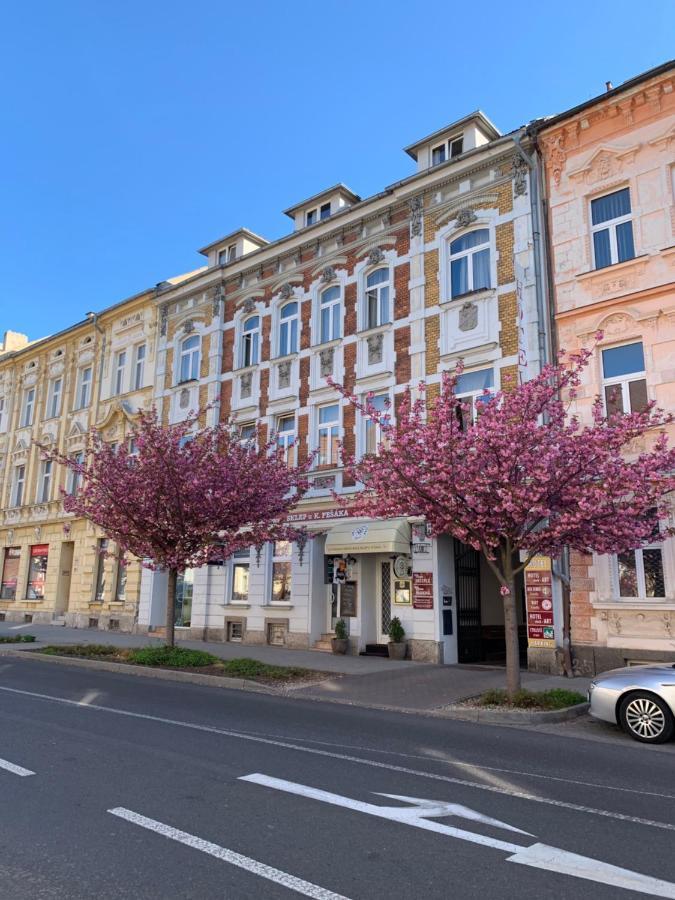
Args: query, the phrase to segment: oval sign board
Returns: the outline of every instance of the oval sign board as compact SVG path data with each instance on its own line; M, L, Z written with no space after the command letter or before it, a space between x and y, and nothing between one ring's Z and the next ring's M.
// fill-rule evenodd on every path
M353 529L351 534L354 541L361 541L367 536L368 532L368 525L364 524Z

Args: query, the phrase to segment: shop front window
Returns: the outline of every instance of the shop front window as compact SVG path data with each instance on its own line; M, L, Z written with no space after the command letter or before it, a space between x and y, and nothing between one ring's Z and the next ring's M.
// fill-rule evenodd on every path
M190 627L191 623L191 614L193 594L194 576L194 569L187 569L177 575L175 598L175 627Z
M291 599L291 563L292 545L290 541L276 541L273 546L272 589L271 598L271 602L290 603Z
M4 555L2 577L0 587L0 599L7 600L14 600L16 597L16 591L18 578L20 558L21 551L19 547L6 547Z
M33 545L30 549L30 559L27 590L26 598L30 600L44 600L45 590L46 574L48 561L49 547L48 543L39 545Z

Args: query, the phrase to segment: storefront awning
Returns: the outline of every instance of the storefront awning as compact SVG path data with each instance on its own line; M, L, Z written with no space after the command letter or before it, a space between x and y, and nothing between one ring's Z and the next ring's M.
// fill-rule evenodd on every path
M393 520L341 523L333 526L327 535L324 554L338 556L349 554L374 553L410 554L411 532L407 519L391 519Z

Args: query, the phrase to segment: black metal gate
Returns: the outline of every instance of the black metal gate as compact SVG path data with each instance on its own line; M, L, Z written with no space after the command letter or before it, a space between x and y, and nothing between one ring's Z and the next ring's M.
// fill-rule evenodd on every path
M480 553L473 548L455 539L454 544L454 551L456 586L458 631L458 662L463 663L480 662L483 658L483 652L481 630L480 560Z
M382 635L388 635L391 622L391 563L389 561L381 563L381 631Z

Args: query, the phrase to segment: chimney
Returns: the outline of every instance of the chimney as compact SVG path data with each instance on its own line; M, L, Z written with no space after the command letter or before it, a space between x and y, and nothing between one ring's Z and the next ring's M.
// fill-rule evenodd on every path
M612 82L610 81L606 81L606 91L608 92L612 90L613 88Z

